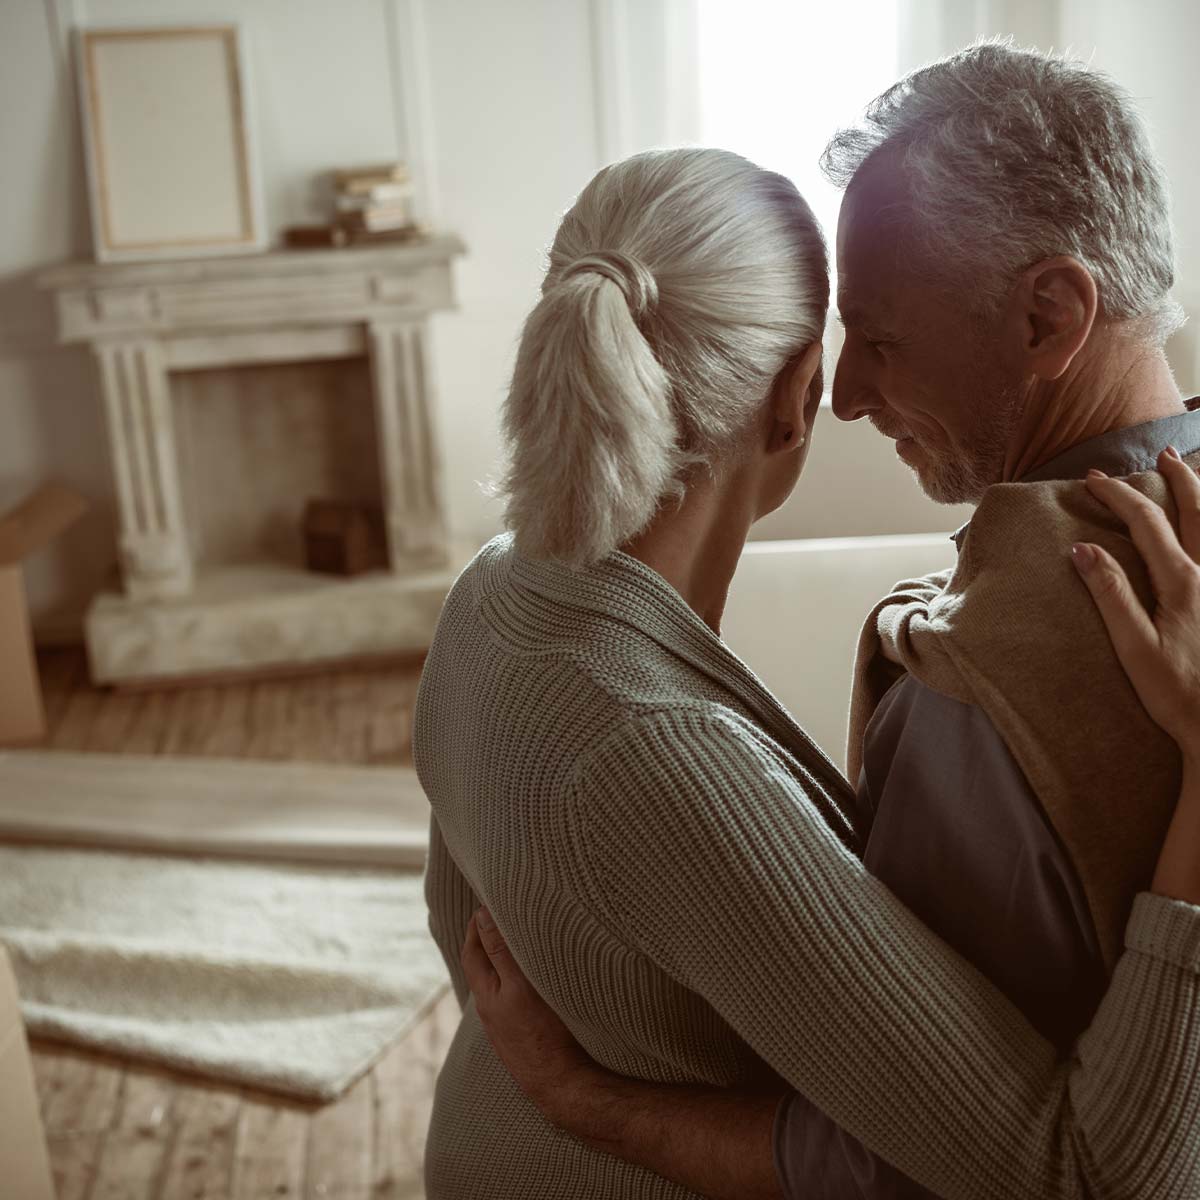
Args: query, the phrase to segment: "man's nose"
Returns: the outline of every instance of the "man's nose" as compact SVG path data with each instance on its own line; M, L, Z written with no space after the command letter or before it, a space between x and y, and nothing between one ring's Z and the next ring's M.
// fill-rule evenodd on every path
M843 350L836 367L831 393L831 405L836 416L842 421L855 421L884 407L883 398L863 371L856 370L852 357Z

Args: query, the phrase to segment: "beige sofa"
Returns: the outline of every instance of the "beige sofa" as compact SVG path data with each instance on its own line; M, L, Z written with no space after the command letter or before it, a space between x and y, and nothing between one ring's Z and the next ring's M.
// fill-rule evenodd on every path
M957 555L947 533L751 542L746 546L733 581L722 626L723 640L749 665L821 747L844 769L851 673L856 642L866 614L896 581L952 566Z

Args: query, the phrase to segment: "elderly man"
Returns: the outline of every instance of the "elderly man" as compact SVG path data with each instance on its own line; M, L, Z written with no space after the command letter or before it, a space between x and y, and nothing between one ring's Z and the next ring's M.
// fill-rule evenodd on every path
M1096 469L1119 476L1147 471L1168 446L1200 460L1200 415L1177 391L1161 347L1181 318L1171 299L1173 261L1165 184L1130 102L1109 82L1077 64L986 43L913 73L871 104L865 126L838 134L825 153L826 172L846 188L837 235L838 305L847 333L833 385L833 408L841 419L870 418L936 501L980 503L973 521L956 535L959 565L943 576L904 584L871 615L860 647L851 717L849 763L871 831L864 861L917 915L1008 993L1035 1026L1065 1051L1088 1024L1115 959L1133 894L1148 881L1178 788L1178 754L1142 710L1112 657L1098 621L1081 619L1082 596L1065 551L1075 541L1119 542L1113 522L1071 482ZM852 1140L796 1092L779 1104L612 1080L589 1070L555 1023L531 1009L504 1057L566 1128L667 1174L671 1158L752 1164L771 1156L784 1195L898 1197L928 1194ZM490 951L504 954L494 929L483 928Z
M1170 298L1173 264L1165 185L1131 106L1108 82L1076 66L988 44L912 75L873 104L865 127L838 134L825 152L826 171L846 188L838 229L839 309L847 334L832 390L835 414L846 421L868 417L936 501L981 505L958 535L959 565L943 576L900 585L866 624L856 672L847 763L872 824L864 861L898 896L1013 999L1036 1027L1065 1051L1087 1025L1117 955L1132 896L1148 877L1171 810L1179 760L1116 675L1096 627L1079 621L1077 583L1062 551L1101 519L1053 481L1079 480L1092 469L1123 476L1149 470L1168 445L1189 456L1200 450L1200 414L1185 407L1161 348L1181 318ZM823 1177L828 1195L855 1194L854 1149L798 1096L782 1108L777 1138L781 1175L798 1194ZM904 1192L883 1172L866 1194Z

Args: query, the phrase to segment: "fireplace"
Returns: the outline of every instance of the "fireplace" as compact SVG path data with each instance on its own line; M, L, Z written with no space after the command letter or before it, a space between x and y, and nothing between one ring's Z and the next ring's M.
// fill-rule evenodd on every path
M248 258L146 264L68 264L45 273L39 282L56 293L61 341L90 343L99 372L118 502L121 590L95 597L84 628L93 676L99 682L146 682L420 650L428 645L440 605L461 561L447 545L427 335L428 314L452 306L450 262L463 249L457 239L444 237L404 246L272 253ZM305 571L301 549L301 513L310 497L380 505L387 537L388 568L347 580Z

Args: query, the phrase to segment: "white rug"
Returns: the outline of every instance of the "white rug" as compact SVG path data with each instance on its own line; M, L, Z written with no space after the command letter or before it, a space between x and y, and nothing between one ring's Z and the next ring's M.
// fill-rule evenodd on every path
M329 1100L341 1092L403 1034L447 982L444 965L427 929L421 874L416 870L362 865L266 862L11 843L0 846L0 939L10 951L29 1031L313 1100ZM204 789L193 781L190 791L194 845L223 841L234 854L252 853L256 836L275 854L285 852L291 833L307 830L296 842L309 858L323 853L315 826L323 823L334 858L371 850L372 835L363 829L342 837L327 813L313 820L312 793L305 793L290 818L284 789L269 820L256 829L253 811L243 808L238 837L202 817ZM31 811L10 788L16 776L42 779L64 765L50 762L39 776L30 757L0 755L0 822L29 828L12 814ZM112 783L130 764L103 762L120 756L72 756L97 794L112 798L121 790ZM86 807L64 824L72 841L87 840ZM208 764L210 776L226 787L242 764ZM356 811L352 793L326 795L325 809ZM169 760L156 760L156 777L167 790ZM133 822L137 806L125 796L123 822ZM112 841L114 821L97 821Z

